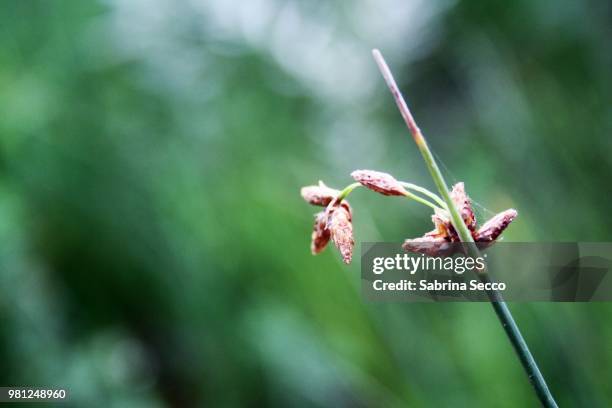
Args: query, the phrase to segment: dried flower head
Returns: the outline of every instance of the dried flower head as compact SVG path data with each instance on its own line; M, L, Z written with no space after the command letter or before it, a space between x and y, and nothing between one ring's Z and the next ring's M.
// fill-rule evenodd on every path
M326 209L327 215L327 227L331 233L331 238L340 252L344 262L348 264L351 262L353 253L354 243L352 221L352 212L349 205L345 200L338 203L334 203Z
M474 240L482 246L487 246L491 245L499 238L501 234L517 216L517 211L513 209L506 210L496 215L488 221L479 229L478 228L476 219L471 206L471 201L465 192L464 183L460 182L453 186L451 196L463 219L471 233ZM446 210L439 210L431 217L436 229L427 233L422 237L414 239L406 239L402 247L406 250L412 252L424 253L431 256L447 256L450 246L443 243L459 242L461 241L450 219L450 216Z
M327 227L327 217L324 210L315 215L315 221L313 230L312 234L311 245L311 251L313 255L320 253L327 245L329 241L331 236L330 231Z
M447 256L453 249L451 243L442 237L431 236L426 234L425 236L413 239L407 239L402 246L406 251L416 253L422 253L429 256Z
M351 263L354 244L352 222L352 211L348 201L340 197L341 191L330 188L320 181L318 185L308 186L301 188L301 195L309 204L320 206L326 206L325 210L320 212L315 215L315 221L311 238L311 251L313 255L320 253L327 245L331 238L339 250L345 263Z
M394 196L399 196L404 195L407 193L405 189L399 181L389 174L381 172L369 170L355 170L350 174L353 178L364 186L383 195Z
M321 206L327 206L341 191L333 189L327 186L320 180L318 185L305 186L301 188L301 194L305 201L306 201L312 205Z
M425 234L424 236L435 237L450 238L450 241L454 242L454 241L458 240L458 236L450 220L448 212L445 210L437 209L431 217L433 223L435 227L433 230Z
M466 225L471 232L475 231L476 227L476 221L474 213L471 206L471 202L469 198L465 192L464 183L460 182L454 185L452 190L450 194L453 201L457 207Z
M478 242L492 242L496 240L512 221L519 215L515 209L508 209L496 215L484 224L477 232Z

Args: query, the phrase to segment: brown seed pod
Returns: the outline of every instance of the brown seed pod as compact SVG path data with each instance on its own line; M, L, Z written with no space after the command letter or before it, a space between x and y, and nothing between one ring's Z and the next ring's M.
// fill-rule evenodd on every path
M328 209L327 227L331 233L331 238L340 252L344 262L348 264L351 262L354 244L351 209L349 205L344 200Z
M416 253L422 253L429 256L444 256L448 255L452 252L453 248L451 243L442 237L426 236L428 235L422 237L413 239L406 239L402 246L406 251Z
M320 180L318 185L305 186L301 188L301 194L305 201L306 201L312 205L321 206L327 206L340 192L339 190L333 189L327 186Z
M475 239L478 242L491 242L495 241L508 226L518 215L517 211L514 209L508 209L496 215L488 221L477 231Z
M447 210L436 210L434 214L431 217L435 227L433 231L425 234L425 236L437 237L441 237L449 241L458 241L458 236L451 222Z
M473 233L476 229L476 219L473 211L471 206L471 202L469 198L465 192L464 183L460 182L454 185L450 194L453 201L459 210L460 214L469 230Z
M324 210L315 215L315 221L313 230L311 238L311 251L313 255L320 253L327 245L329 241L331 236L330 231L326 226L327 222L327 218Z
M387 196L398 196L405 195L407 192L400 182L395 179L394 177L389 174L381 172L369 170L355 170L350 174L353 178L364 186L372 190Z
M453 187L451 194L453 201L458 208L463 219L476 242L480 243L483 248L491 245L499 238L501 234L516 217L517 213L515 209L510 209L496 215L479 229L471 206L471 201L465 192L464 183L460 182ZM449 249L449 243L460 242L459 237L454 227L446 210L437 210L432 216L432 220L435 226L434 230L427 233L422 237L413 239L406 240L403 246L404 249L410 252L424 253L428 255L441 254L446 254Z

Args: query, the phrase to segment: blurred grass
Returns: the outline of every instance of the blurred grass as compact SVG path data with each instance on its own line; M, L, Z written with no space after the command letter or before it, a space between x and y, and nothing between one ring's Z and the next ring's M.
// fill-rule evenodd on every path
M611 153L610 7L604 3L517 2L500 7L487 2L356 2L350 6L262 0L250 7L234 2L68 2L8 1L0 12L0 289L0 357L4 363L0 383L54 385L69 387L78 406L514 406L535 404L535 398L488 304L364 304L359 294L358 266L343 267L333 250L312 258L308 249L313 210L300 200L298 188L321 178L336 188L348 183L350 170L373 167L425 185L429 179L369 55L373 45L385 51L422 129L445 166L448 181L465 180L470 194L491 212L512 206L521 214L506 235L509 241L607 241L612 224L609 212ZM518 304L510 305L561 406L608 406L612 400L608 386L612 332L607 324L612 311L607 304ZM357 192L352 200L357 240L399 240L430 229L427 211L415 205ZM390 18L390 10L410 20Z

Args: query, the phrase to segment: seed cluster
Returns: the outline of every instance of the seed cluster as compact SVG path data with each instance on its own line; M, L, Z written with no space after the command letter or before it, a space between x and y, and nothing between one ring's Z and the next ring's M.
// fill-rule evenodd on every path
M344 262L348 264L352 259L354 244L352 217L352 209L340 190L332 189L320 181L318 185L305 186L301 190L301 195L309 204L326 208L316 214L311 240L311 252L315 255L321 252L331 239L339 250ZM467 227L480 247L485 247L494 243L517 215L517 211L511 208L498 214L479 227L463 182L459 182L452 187L451 197ZM405 240L403 247L407 252L422 253L431 256L441 256L449 254L453 249L452 243L461 241L451 221L450 215L446 209L437 207L432 217L435 228L421 237ZM387 196L408 196L408 192L402 183L389 174L370 170L356 170L350 174L355 180L368 189Z
M471 201L465 192L464 183L460 182L453 186L451 197L470 232L475 242L479 243L479 247L483 248L492 244L499 238L501 234L518 215L516 209L508 209L496 215L479 228L471 205ZM440 256L447 255L454 248L449 244L461 241L454 227L451 222L449 213L445 210L440 210L435 212L432 218L435 228L421 237L405 240L403 248L410 252L424 253L431 256Z
M352 222L352 210L347 200L338 199L340 191L327 187L321 180L318 185L305 186L301 190L301 194L304 199L312 205L326 207L324 211L318 212L315 216L315 221L311 239L311 251L313 255L320 253L327 245L331 239L339 250L345 263L351 263L354 245Z

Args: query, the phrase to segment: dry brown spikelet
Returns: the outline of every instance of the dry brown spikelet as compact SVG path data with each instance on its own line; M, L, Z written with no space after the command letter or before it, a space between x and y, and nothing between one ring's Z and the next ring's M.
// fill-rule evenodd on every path
M389 174L371 170L355 170L350 174L353 178L364 186L372 190L387 196L401 196L406 194L407 192L399 181Z
M519 215L515 209L508 209L496 215L484 224L478 231L475 238L479 242L491 242L496 240L512 221Z
M496 215L488 221L479 229L471 205L471 201L465 192L464 183L461 182L454 185L451 192L451 196L470 232L475 242L479 243L481 247L486 247L493 244L500 236L501 234L517 216L517 211L513 209L506 210ZM432 216L432 220L435 226L434 230L429 232L418 238L405 240L403 247L407 251L420 253L424 253L431 256L442 256L447 255L452 248L448 243L457 242L461 241L454 227L446 210L438 210Z
M318 185L305 186L301 188L301 194L305 201L306 201L312 205L321 206L327 206L340 192L339 190L333 189L327 186L320 180Z
M426 234L425 236L413 239L406 239L402 246L407 252L422 253L431 256L443 256L449 254L452 249L451 243L442 237L430 236Z
M343 261L348 264L351 263L354 245L351 208L345 201L343 201L328 208L327 228L330 230L331 238L341 254Z
M471 202L465 191L464 182L459 182L454 185L450 194L453 201L457 207L466 225L471 232L474 232L476 229L476 221L474 213L471 206Z
M331 236L330 231L326 226L327 222L327 217L324 210L315 215L315 221L313 230L311 238L311 251L313 255L320 253L327 245L329 241Z

